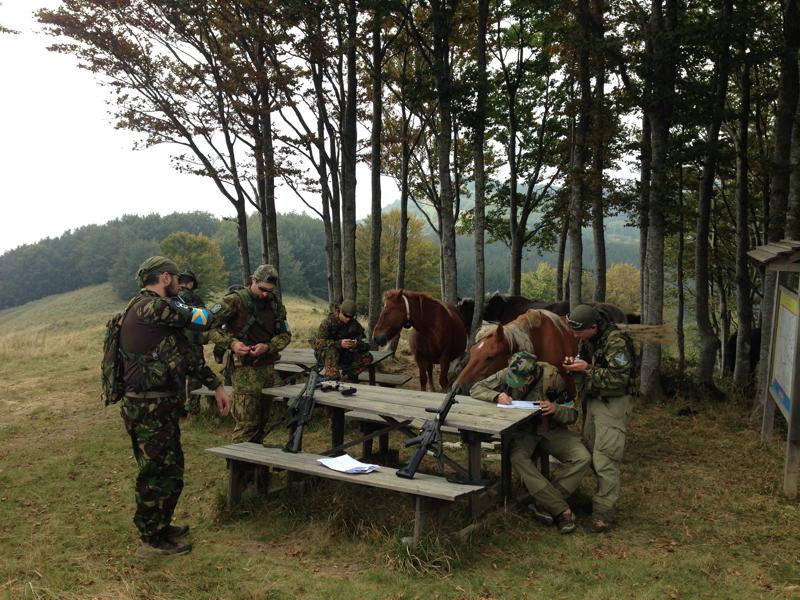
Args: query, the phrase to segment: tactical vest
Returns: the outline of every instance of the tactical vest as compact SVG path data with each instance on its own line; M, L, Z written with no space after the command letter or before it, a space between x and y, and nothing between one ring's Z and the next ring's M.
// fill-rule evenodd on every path
M277 330L275 321L277 313L274 302L271 298L265 302L257 302L246 288L238 290L232 293L238 295L245 311L238 311L229 326L231 333L248 345L254 345L260 343L269 343Z
M144 297L128 310L120 330L120 352L123 358L123 378L126 392L142 393L147 392L165 392L179 390L185 376L186 366L182 353L191 351L189 344L179 331L170 326L147 323L139 316L138 310L156 299L155 297Z

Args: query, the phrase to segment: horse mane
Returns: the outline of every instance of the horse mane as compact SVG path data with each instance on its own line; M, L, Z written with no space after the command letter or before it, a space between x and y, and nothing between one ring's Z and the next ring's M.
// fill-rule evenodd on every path
M524 328L517 323L518 319L502 327L503 327L503 334L508 345L512 353L522 351L533 352L533 345L530 339L529 330ZM496 324L484 322L476 335L476 344L495 331L501 326Z

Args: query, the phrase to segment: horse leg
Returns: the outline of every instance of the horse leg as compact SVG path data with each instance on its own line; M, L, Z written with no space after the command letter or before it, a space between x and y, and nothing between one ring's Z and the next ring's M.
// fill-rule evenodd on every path
M428 379L427 372L427 365L425 361L420 358L415 358L418 367L420 384L420 388L422 391L426 391Z
M430 363L427 363L427 373L429 381L430 381L431 391L436 392L434 383L433 370L434 366L432 362L428 362Z
M439 363L440 372L439 375L439 381L442 392L446 390L448 386L448 372L450 361L449 357L444 357L446 358L441 359Z

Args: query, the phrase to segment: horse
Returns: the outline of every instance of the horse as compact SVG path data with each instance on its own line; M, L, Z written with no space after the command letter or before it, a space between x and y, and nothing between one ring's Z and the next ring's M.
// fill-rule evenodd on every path
M475 344L471 347L469 361L457 378L454 384L466 390L474 383L506 367L512 354L521 351L531 352L537 356L538 360L550 363L558 368L567 385L570 394L574 397L575 387L571 376L563 367L563 361L566 356L574 356L577 352L577 341L563 318L549 311L537 309L530 309L509 324L486 324L477 332Z
M598 309L612 322L618 324L641 324L641 316L633 313L624 313L620 308L613 304L608 303L586 302ZM570 309L568 301L561 301L545 306L546 309L560 316L564 316L568 315Z
M483 319L485 321L504 324L511 322L526 311L530 309L546 309L547 303L536 300L529 299L522 296L506 295L496 292L486 297L484 306Z
M433 365L438 364L440 368L439 383L442 390L446 389L448 385L447 373L450 362L464 353L467 341L467 330L455 306L435 299L428 293L395 289L384 293L384 304L373 333L373 338L378 345L384 345L398 334L402 328L412 328L410 339L411 350L419 370L420 388L425 391L430 380L431 390L435 391L433 376Z

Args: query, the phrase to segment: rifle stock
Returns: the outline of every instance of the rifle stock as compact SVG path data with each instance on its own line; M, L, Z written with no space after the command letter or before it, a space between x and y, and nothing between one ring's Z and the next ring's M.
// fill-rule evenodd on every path
M291 453L298 453L302 445L302 439L305 426L310 422L314 404L314 394L318 384L319 374L319 369L312 369L309 373L309 378L303 391L298 397L287 425L290 429L290 435L284 450Z

